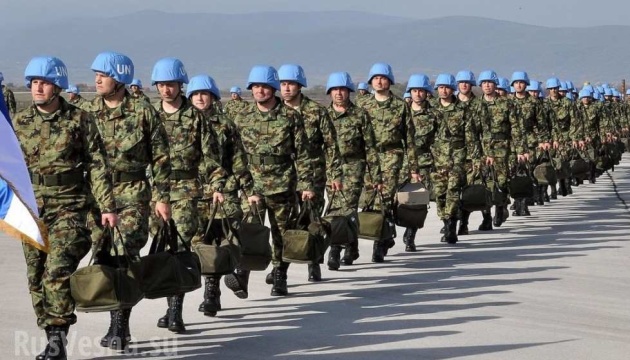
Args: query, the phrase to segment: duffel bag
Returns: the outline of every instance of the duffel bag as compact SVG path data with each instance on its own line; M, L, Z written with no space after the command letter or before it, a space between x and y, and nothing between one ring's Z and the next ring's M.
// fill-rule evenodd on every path
M333 191L330 198L323 215L322 221L328 229L330 246L347 246L348 244L355 243L358 239L358 217L356 211L352 210L350 214L344 215L342 212L344 208L343 205L336 209L332 210L333 203L338 193L345 201L345 198L342 191Z
M306 200L302 205L299 215L293 229L284 230L283 239L283 250L282 259L287 262L302 263L315 263L320 262L328 246L328 235L320 217L312 210L312 201Z
M383 201L382 194L379 192L381 203L381 210L375 210L374 208L377 192L375 192L371 199L358 215L359 221L359 237L364 239L376 241L382 241L391 239L396 237L394 220L389 216L387 214L383 207Z
M537 165L534 169L533 174L537 181L538 185L555 185L560 177L560 179L566 178L566 175L560 171L557 172L554 166L551 161L547 161ZM561 159L553 159L554 162ZM559 176L562 175L562 177Z
M262 271L266 269L272 260L272 251L270 243L270 229L264 225L261 213L258 209L257 205L253 204L241 223L240 232L241 254L240 268L244 270L257 271ZM258 216L258 222L254 221L254 216Z
M509 192L511 197L515 199L528 198L533 197L533 189L534 183L528 168L516 172L514 176L510 178L509 183Z
M476 172L474 167L472 171L480 175L481 183L475 183L477 179L476 175L472 178L472 183L464 186L460 194L460 206L465 210L470 212L486 210L492 206L492 192L488 189L486 179L484 173L481 171Z
M232 273L239 264L241 256L241 249L236 230L230 226L228 218L222 205L215 206L204 235L203 242L194 246L194 251L198 255L201 265L201 274L205 276L210 275L223 275ZM216 219L217 208L221 208L223 215L223 219Z

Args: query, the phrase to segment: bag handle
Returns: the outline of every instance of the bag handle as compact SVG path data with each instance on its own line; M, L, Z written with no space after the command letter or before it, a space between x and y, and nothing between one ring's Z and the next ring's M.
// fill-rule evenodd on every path
M324 212L322 216L325 216L329 214L331 208L334 201L334 199L337 193L345 200L346 200L346 198L342 190L333 190L329 201L324 210Z
M114 230L116 230L120 236L120 242L122 246L123 251L123 255L127 261L127 264L130 265L132 260L127 251L125 245L123 240L122 242L122 234L117 225L115 228L107 227L107 229L100 238L92 250L92 255L88 263L88 266L93 265L96 255L99 251L103 251L104 242L108 234L112 245L115 255L116 260L118 264L118 268L124 268L123 264L122 264L116 243L116 239L115 235Z
M257 203L253 203L249 205L249 209L243 218L243 222L250 222L249 220L255 216L254 213L258 216L260 223L264 225L263 218L262 220L262 215L258 209L258 207Z

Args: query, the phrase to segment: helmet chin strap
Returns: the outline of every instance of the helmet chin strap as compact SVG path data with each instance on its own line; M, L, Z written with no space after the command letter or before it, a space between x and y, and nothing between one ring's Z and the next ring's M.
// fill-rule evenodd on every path
M41 106L46 106L51 104L60 94L62 90L59 87L55 87L55 91L51 97L51 98L46 101L42 103L39 103L35 102L36 105Z
M104 99L109 99L111 98L118 93L121 89L125 87L124 83L116 82L116 84L112 92L102 95Z

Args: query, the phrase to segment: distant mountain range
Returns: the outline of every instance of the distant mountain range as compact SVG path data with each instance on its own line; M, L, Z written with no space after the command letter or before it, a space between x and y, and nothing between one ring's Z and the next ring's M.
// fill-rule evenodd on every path
M405 83L411 73L423 72L433 78L440 72L454 73L467 68L477 73L486 69L494 69L502 76L509 77L514 70L527 70L532 78L543 80L551 76L574 80L577 85L585 81L617 83L626 76L630 49L620 35L630 33L629 26L609 26L585 28L549 28L474 17L452 17L424 20L385 16L359 12L316 12L312 13L278 12L232 15L220 14L173 14L154 11L145 11L113 18L85 18L34 27L15 28L0 33L0 68L8 82L21 82L25 65L32 56L39 54L54 54L66 62L73 83L92 83L93 77L89 67L96 54L105 50L115 50L130 55L136 66L136 75L149 85L151 68L157 59L168 56L179 57L186 65L189 75L207 73L213 76L223 89L236 85L244 86L250 68L255 64L270 64L277 67L284 63L298 63L304 66L310 85L324 84L329 73L335 71L349 71L356 82L365 81L371 64L380 61L388 62L393 66L397 82Z

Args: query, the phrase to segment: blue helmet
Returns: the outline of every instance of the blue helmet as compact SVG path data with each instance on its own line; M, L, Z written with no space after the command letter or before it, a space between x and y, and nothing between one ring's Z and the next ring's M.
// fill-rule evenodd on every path
M457 73L456 78L456 82L458 83L462 82L467 83L473 86L477 85L473 72L468 70L462 70Z
M230 88L230 93L235 93L239 95L239 97L242 93L242 91L240 87L236 86Z
M299 65L293 64L286 64L281 66L278 70L278 75L279 81L291 81L295 82L299 84L303 87L307 87L307 82L303 68Z
M194 92L201 91L207 91L213 94L217 100L221 99L220 95L220 91L213 78L207 75L198 75L191 78L186 88L186 97L190 97Z
M621 96L620 92L615 88L613 88L611 89L613 97L615 97L620 98Z
M405 92L403 95L403 99L411 98L411 93L409 92Z
M603 94L604 92L604 87L602 86L597 86L596 89L598 93Z
M262 84L270 86L276 90L280 90L280 84L278 74L275 68L271 66L265 65L255 65L251 70L248 77L247 89L251 89L254 84Z
M582 89L582 90L586 90L590 92L591 93L595 92L595 90L593 86L591 85L585 85Z
M627 89L626 91L626 95L630 95L630 89Z
M561 87L561 83L559 79L555 77L551 77L553 78L549 78L546 82L546 89L556 88L560 88Z
M592 95L594 100L602 101L601 100L603 99L602 95L598 92L594 92Z
M530 82L527 72L521 71L514 71L512 75L510 85L512 85L517 81L524 81L528 86Z
M134 78L130 84L130 86L136 86L140 89L142 89L142 83L140 79L136 79Z
M378 75L384 76L390 80L392 86L395 84L395 81L392 69L390 65L385 63L374 63L370 69L368 77L368 84L371 84L372 78Z
M491 70L485 70L487 71L482 71L479 75L478 81L478 85L481 86L482 82L487 81L493 82L497 85L499 85L499 79L495 71Z
M154 85L158 82L178 82L186 84L188 83L188 76L186 72L185 68L183 64L179 59L175 58L163 58L158 60L154 66L151 77L152 85Z
M31 88L31 80L36 79L42 79L53 84L62 89L68 88L68 73L65 64L58 58L50 56L42 56L40 57L35 57L31 59L26 68L24 74L27 88Z
M410 76L410 77L407 84L407 91L410 91L412 89L422 89L427 91L432 92L433 90L431 86L430 80L428 76L423 74L414 74Z
M588 97L593 97L593 92L588 90L585 86L579 93L579 99L580 99Z
M444 74L439 74L437 77L434 86L436 90L439 86L445 86L450 88L455 91L457 87L455 78L452 74L442 73Z
M327 81L326 90L326 94L330 93L331 89L338 87L343 87L348 88L350 92L354 92L354 85L352 81L351 76L346 72L336 72L330 74Z
M607 96L613 96L613 94L612 89L608 87L604 89L604 95Z
M498 84L497 88L506 91L506 92L510 90L510 82L507 78L501 77L498 80Z
M79 89L76 85L73 84L69 84L67 90L66 88L66 93L80 94L80 90Z
M132 82L134 74L134 65L130 58L122 54L114 52L104 52L97 55L91 66L91 69L96 72L100 72L112 78L116 81L123 84L129 84Z
M369 89L368 84L364 82L360 82L357 86L357 90L362 90L369 91Z
M608 83L604 83L600 86L605 89L610 87L610 86Z
M568 99L572 101L574 100L574 95L573 93L569 91L568 93L564 96Z
M566 82L561 81L560 83L560 87L559 90L562 91L568 92L569 90L567 86Z
M540 91L541 87L541 83L535 80L530 80L530 82L528 86L526 87L526 91Z
M566 84L567 90L570 91L576 90L576 89L572 81L567 81L565 82Z

